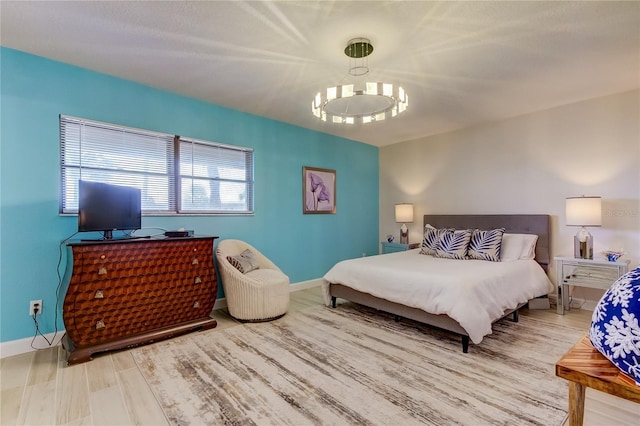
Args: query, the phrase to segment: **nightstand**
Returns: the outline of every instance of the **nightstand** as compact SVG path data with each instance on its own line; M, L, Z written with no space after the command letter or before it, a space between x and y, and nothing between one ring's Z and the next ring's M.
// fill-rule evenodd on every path
M386 254L391 253L404 251L412 249L419 248L421 243L413 243L407 244L391 242L381 242L382 248L382 254Z
M594 288L605 290L609 289L614 282L621 276L627 272L630 260L612 262L604 259L584 259L564 257L555 257L557 272L557 313L563 315L565 310L569 310L569 286L576 286Z

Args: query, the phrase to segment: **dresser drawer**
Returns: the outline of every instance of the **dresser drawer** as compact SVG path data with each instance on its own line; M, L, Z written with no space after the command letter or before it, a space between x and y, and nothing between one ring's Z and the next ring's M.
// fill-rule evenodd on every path
M216 281L215 271L211 268L198 268L198 271L175 271L165 274L143 275L119 278L99 277L94 276L90 279L82 280L82 285L76 286L72 293L68 293L68 306L72 308L75 303L81 304L96 301L104 301L115 298L125 298L130 295L143 294L151 294L157 291L174 291L177 287L192 286L209 287Z
M192 270L203 267L213 267L212 248L207 246L206 242L179 242L175 244L159 242L159 243L146 245L142 244L138 245L141 250L132 250L128 244L111 244L92 249L88 247L82 247L74 251L74 259L73 263L74 273L81 277L82 281L94 279L91 277L111 278L126 277L156 273L164 273L179 270Z
M67 332L77 346L93 344L128 334L134 334L174 324L208 316L212 311L217 290L217 285L213 271L209 273L202 276L202 281L196 284L191 277L165 279L161 276L144 277L144 279L155 278L147 282L142 282L128 286L120 282L111 283L105 282L106 286L95 290L87 286L76 294L75 300L66 303L66 316L73 319L67 326Z

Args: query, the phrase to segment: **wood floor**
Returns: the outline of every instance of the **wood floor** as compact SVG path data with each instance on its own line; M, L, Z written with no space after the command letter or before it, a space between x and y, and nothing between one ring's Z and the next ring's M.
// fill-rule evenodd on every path
M161 409L128 351L115 352L96 356L93 361L73 366L66 366L66 356L60 347L47 349L2 359L0 364L1 408L0 425L164 425L168 424ZM585 425L637 425L640 417L640 404L635 404L588 389L585 416ZM590 322L590 312L574 309L563 316L555 314L555 310L533 311L524 309L521 314L544 318L555 322L584 327L586 333ZM322 304L320 287L292 293L290 310L298 310ZM214 312L218 327L205 333L242 325L234 320L223 310L218 310Z

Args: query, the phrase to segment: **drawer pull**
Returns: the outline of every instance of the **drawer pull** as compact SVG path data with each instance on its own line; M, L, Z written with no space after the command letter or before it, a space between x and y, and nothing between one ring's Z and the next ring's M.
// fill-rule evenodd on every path
M192 261L192 265L196 265L200 263L199 262L197 258L194 258Z
M199 284L203 282L202 281L200 277L195 277L194 282L195 284Z
M95 327L97 330L100 329L105 328L105 323L102 321L97 321Z
M104 259L103 260L107 257L105 255L101 255L100 258L100 259Z
M94 296L95 299L103 299L104 297L103 291L99 290L97 291L96 292Z
M194 301L193 308L199 308L200 306L200 305L199 301L196 301L195 303Z
M107 269L104 267L100 267L98 273L98 275L106 275L107 273Z

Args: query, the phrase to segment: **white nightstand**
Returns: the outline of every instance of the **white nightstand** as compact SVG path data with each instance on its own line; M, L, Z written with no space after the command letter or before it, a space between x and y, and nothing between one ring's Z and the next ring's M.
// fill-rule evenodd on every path
M630 260L612 262L605 259L583 259L564 257L555 257L557 272L557 313L563 315L565 310L569 310L569 286L579 286L607 290L619 277L627 272Z
M421 243L415 243L407 244L391 242L381 242L382 248L382 254L394 253L395 252L405 251L411 249L419 248Z

